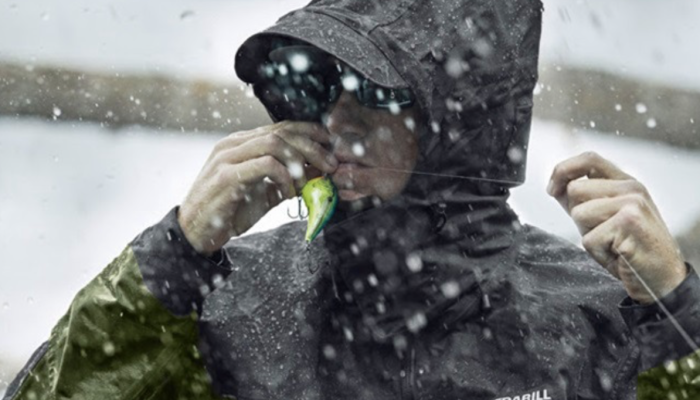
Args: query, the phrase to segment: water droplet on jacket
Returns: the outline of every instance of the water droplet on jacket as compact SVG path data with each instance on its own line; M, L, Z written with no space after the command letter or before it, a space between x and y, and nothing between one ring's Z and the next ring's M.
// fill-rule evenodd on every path
M397 353L401 353L407 348L408 344L406 337L403 335L396 335L393 339L393 344L395 349Z
M409 331L413 333L417 333L421 329L427 325L427 319L424 313L418 312L411 317L406 321L406 325Z
M325 345L323 348L323 353L325 358L329 360L331 360L335 359L337 355L336 351L333 346L329 345Z
M376 308L376 309L379 314L384 314L386 311L386 306L383 302L379 302L375 304Z
M672 361L665 363L664 366L666 370L669 374L675 374L678 370L678 366L676 362L675 361Z
M347 327L343 327L343 331L345 338L348 342L352 342L354 340L354 336L352 331Z
M423 267L422 260L417 254L413 253L408 255L406 262L408 269L412 272L416 273L421 271Z
M511 147L510 147L507 154L509 158L512 163L517 164L521 163L524 159L525 157L524 153L521 148L515 146Z
M457 57L450 57L447 61L444 66L445 70L449 76L455 79L459 78L463 74L464 70L463 69L461 60Z
M375 274L369 274L367 279L370 286L375 287L378 285L378 280Z
M442 284L440 288L444 296L449 299L455 298L459 296L460 292L460 288L458 282L452 280Z
M609 392L612 390L613 386L613 380L611 376L606 372L601 370L597 370L601 387L605 392Z
M493 334L490 328L484 328L482 332L484 337L486 340L490 340L493 336Z
M110 341L105 341L103 344L103 351L105 355L110 356L114 355L115 353L115 345Z

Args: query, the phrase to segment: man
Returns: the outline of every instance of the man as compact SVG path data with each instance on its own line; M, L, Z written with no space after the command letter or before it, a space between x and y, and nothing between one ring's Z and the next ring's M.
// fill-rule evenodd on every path
M541 3L532 1L410 1L320 0L282 18L274 27L249 39L237 53L236 71L250 84L277 123L228 136L217 144L185 200L159 223L140 234L105 271L78 294L69 311L8 390L8 399L62 398L413 399L634 399L637 372L692 353L700 326L698 278L680 259L676 246L643 186L606 160L590 152L563 162L554 171L549 190L580 227L586 252L533 227L521 225L507 203L509 189L523 182L540 32ZM321 237L305 249L303 223L293 223L265 233L235 239L282 199L295 197L306 180L326 174L338 186L341 206Z

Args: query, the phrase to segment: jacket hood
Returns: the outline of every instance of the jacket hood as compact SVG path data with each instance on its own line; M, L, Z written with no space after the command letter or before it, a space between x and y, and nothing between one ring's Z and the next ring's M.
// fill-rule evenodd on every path
M309 43L338 58L379 84L388 87L410 87L416 96L424 118L420 140L420 158L403 193L380 206L356 214L338 210L324 231L322 243L332 258L324 273L341 295L329 314L334 315L334 325L354 333L355 341L390 343L432 327L447 326L482 312L481 287L486 276L513 258L511 249L520 226L516 216L507 204L510 188L524 181L526 154L532 111L532 92L536 83L542 3L531 0L381 0L318 0L281 18L276 25L246 41L236 55L236 71L245 82L255 82L257 71L280 38Z
M275 39L284 38L309 43L342 60L378 84L392 88L411 87L428 122L421 145L424 162L417 167L426 172L457 176L479 182L491 182L507 189L524 182L527 148L532 112L532 93L536 82L541 25L542 3L536 0L481 0L465 1L443 0L314 0L305 7L285 15L272 27L248 39L237 52L235 67L238 76L245 82L256 82L259 64L265 61Z

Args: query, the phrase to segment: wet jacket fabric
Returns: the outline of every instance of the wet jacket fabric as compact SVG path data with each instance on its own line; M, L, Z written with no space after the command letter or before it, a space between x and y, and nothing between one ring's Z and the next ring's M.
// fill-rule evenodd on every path
M220 261L199 256L182 237L174 209L161 221L137 237L123 253L77 295L66 314L8 389L5 399L359 399L648 399L665 398L671 390L695 390L689 383L699 375L686 365L697 365L697 355L680 359L676 376L663 366L647 370L639 380L649 394L636 395L637 372L692 353L658 305L634 306L629 299L616 306L625 293L585 253L570 244L528 225L518 229L515 250L500 255L502 267L474 281L463 282L464 292L445 313L447 325L433 326L410 322L416 333L385 344L359 341L331 316L348 316L348 288L328 273L332 257L318 245L299 258L304 228L299 222L229 242ZM699 278L692 272L679 288L661 301L688 333L698 333ZM449 260L457 265L474 261L464 256ZM426 270L432 257L424 253Z
M531 226L522 225L508 205L509 189L523 182L540 36L541 3L528 0L478 1L404 0L373 2L362 0L315 0L305 9L286 15L268 32L251 38L237 54L237 70L244 81L264 55L266 39L277 34L306 41L334 54L381 84L394 87L408 85L417 96L424 120L420 126L420 160L404 191L394 199L352 215L339 211L312 247L305 248L302 223L290 223L272 231L233 239L216 258L201 257L188 245L177 222L177 208L136 238L110 266L77 295L69 310L6 393L9 399L52 398L176 399L181 398L292 399L472 399L476 400L635 399L638 372L690 355L695 349L674 323L694 337L700 332L700 283L693 269L683 284L661 302L674 318L670 319L658 305L641 306L626 298L623 287L577 247ZM362 62L363 57L382 57L382 62Z

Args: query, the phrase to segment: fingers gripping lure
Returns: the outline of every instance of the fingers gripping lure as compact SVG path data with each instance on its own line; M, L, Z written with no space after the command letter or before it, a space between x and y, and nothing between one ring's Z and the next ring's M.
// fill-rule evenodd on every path
M301 196L308 210L308 220L307 229L305 237L306 242L309 243L315 239L331 218L336 208L338 200L338 193L337 189L330 179L326 177L319 177L311 180L302 188Z

